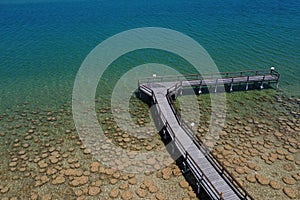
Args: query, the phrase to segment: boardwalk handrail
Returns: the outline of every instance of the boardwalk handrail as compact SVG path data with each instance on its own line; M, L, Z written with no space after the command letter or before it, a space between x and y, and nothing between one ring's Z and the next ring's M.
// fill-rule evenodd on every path
M172 91L176 91L175 92L182 87L182 81L177 82L174 86L173 86L167 89L167 93L166 97L168 101L169 104L172 105L171 108L173 112L174 113L178 123L181 124L181 119L180 121L181 116L179 111L178 113L178 111L175 107L174 105L173 107L173 103L171 95Z
M218 78L216 79L229 78L248 77L256 75L256 76L260 75L262 76L266 75L270 75L274 76L278 81L280 77L281 76L279 72L273 69L269 70L251 70L235 72L224 72L205 74L187 74L171 76L163 76L147 77L139 79L139 84L145 83L160 82L176 82L188 80L188 81L195 80L213 79Z
M169 129L169 134L171 134L174 139L174 143L175 141L179 146L180 150L184 152L184 156L192 162L194 168L197 168L199 173L201 173L200 176L201 180L198 181L205 181L206 185L209 185L212 190L213 188L214 194L215 196L221 200L222 199L221 194L215 187L204 173L201 168L197 165L196 161L194 160L190 154L184 147L182 143L177 138L174 132L174 131L167 121L165 117L161 111L161 117L162 115L165 120L165 122L163 122L166 128Z
M178 140L173 129L172 128L169 124L166 117L164 115L159 106L156 106L158 114L163 123L165 128L168 130L169 130L169 134L171 134L174 139L175 142L180 145L181 151L183 151L184 152L186 157L191 159L188 159L193 163L193 167L196 167L199 171L200 172L202 177L202 181L205 181L207 185L209 185L211 189L213 189L215 195L218 199L222 200L222 198L221 194L210 181L208 178L201 169L192 158L189 153L184 147L180 141L181 140ZM148 88L148 87L143 85L143 88L147 90L148 91L152 90L151 91L150 93L152 94L153 102L156 103L157 101L156 97L152 89Z
M233 189L241 196L246 199L247 197L250 199L254 199L243 187L236 179L236 178L232 176L230 172L225 168L213 154L211 154L209 148L205 144L199 137L195 135L188 125L181 119L182 121L182 126L186 131L191 138L192 138L196 145L208 159L209 161L213 166L221 175L226 177L225 181L228 183L228 180L232 189ZM238 192L237 189L238 188L232 187L231 183L232 184L239 188L238 189Z
M169 89L173 88L172 87L168 89L166 96L168 100L173 112L176 117L176 119L180 121L179 123L188 135L194 142L198 148L207 157L209 161L219 173L220 174L226 178L225 180L237 194L241 197L241 196L245 199L249 198L253 200L254 199L243 187L231 174L218 160L215 156L211 154L209 149L201 139L194 134L194 133L182 118L181 118L179 113L180 113L173 104L172 99L170 96L171 95L171 91ZM231 184L235 185L236 187L233 187Z
M180 126L181 124L181 116L180 112L176 109L174 108L176 107L171 104L173 104L173 102L170 95L168 95L166 96L169 104L170 105L172 105L171 107L172 110L175 115L177 121Z
M248 83L252 81L255 82L261 82L260 88L263 88L263 83L268 81L269 85L272 82L276 82L278 86L280 76L279 72L272 67L270 71L264 71L254 70L235 72L227 72L207 74L190 74L174 76L156 76L145 78L138 80L138 87L147 95L152 97L152 103L157 104L158 102L155 94L151 87L152 83L165 82L169 82L170 83L165 85L173 85L167 89L166 98L170 107L180 126L192 141L196 148L198 148L204 155L207 160L219 174L237 196L241 199L254 199L244 188L241 184L219 161L210 151L209 147L199 138L180 116L180 112L176 108L173 98L181 94L183 88L190 84L201 89L201 85L215 85L215 93L217 90L217 85L230 83L230 91L232 91L232 85L235 83L247 83L246 90L248 89ZM184 146L176 136L175 132L169 124L166 117L162 111L160 106L156 105L157 112L164 127L174 141L177 147L185 157L192 170L193 173L197 179L202 185L213 198L222 199L222 195L219 192L203 172Z

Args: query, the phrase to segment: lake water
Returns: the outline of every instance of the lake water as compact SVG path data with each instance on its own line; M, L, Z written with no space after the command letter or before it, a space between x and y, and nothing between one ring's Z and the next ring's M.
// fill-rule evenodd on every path
M300 74L300 44L299 40L300 34L300 1L261 1L257 2L232 0L228 1L196 1L168 0L163 2L158 0L148 1L135 0L129 2L116 0L112 1L66 1L34 0L28 1L16 0L0 2L0 22L1 26L0 35L0 69L1 109L7 109L25 101L40 107L52 107L63 102L70 101L76 73L87 54L97 45L109 37L126 30L142 27L164 27L184 33L196 40L205 48L215 61L220 71L231 71L255 69L267 70L273 65L282 75L280 87L289 96L299 96ZM141 53L119 61L126 72L126 67L145 62L145 55ZM154 53L148 53L152 60L174 66L179 64L166 56ZM110 76L114 76L115 71L111 70Z
M85 58L99 43L116 34L130 29L146 27L162 27L178 31L191 37L204 47L216 63L219 71L259 70L269 70L272 65L281 73L279 92L272 89L234 92L227 95L227 114L224 127L219 139L211 138L217 141L214 151L217 157L226 167L245 187L256 199L283 199L300 197L294 191L299 191L300 146L299 142L300 66L300 1L263 0L259 1L243 0L133 0L129 1L123 0L1 0L0 5L0 158L0 197L4 199L13 198L30 199L77 199L110 199L114 193L119 199L123 195L138 197L137 188L149 183L149 179L153 181L152 190L157 192L148 192L147 198L171 199L188 197L195 200L195 194L184 187L186 183L177 166L173 163L162 170L160 166L165 166L165 162L172 162L172 158L157 159L160 165L153 164L151 159L145 163L130 163L140 167L146 165L157 172L147 172L138 174L126 173L127 163L112 156L121 152L107 148L106 139L99 147L105 160L110 161L120 171L113 171L102 163L97 162L79 138L72 117L72 93L76 74ZM147 63L158 63L167 65L182 73L195 73L194 69L182 58L170 53L153 49L148 49L131 52L115 60L104 73L98 85L96 98L96 112L105 134L123 149L135 151L149 151L165 148L153 124L144 134L150 137L146 139L133 137L117 125L111 115L110 94L118 80L128 71L139 65ZM117 116L127 122L127 116L122 116L129 111L133 121L129 123L139 132L139 125L149 124L150 118L148 106L132 95L129 108L116 108ZM209 131L210 109L210 95L204 94L197 97L200 108L197 117L187 113L187 122L193 123L197 120L199 127L194 130L201 138ZM192 114L196 109L189 103L186 112ZM190 101L189 97L181 97L179 101ZM275 180L268 187L263 183Z

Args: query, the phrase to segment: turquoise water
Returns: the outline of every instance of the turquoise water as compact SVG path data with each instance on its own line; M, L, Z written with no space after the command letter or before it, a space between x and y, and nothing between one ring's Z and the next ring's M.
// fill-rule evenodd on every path
M94 47L107 38L125 30L141 27L163 27L173 29L186 34L198 41L210 54L221 71L229 71L253 69L268 69L273 65L282 73L281 88L288 96L300 96L300 6L300 2L296 0L287 1L267 0L260 1L240 0L223 1L219 0L167 0L163 1L155 0L148 1L140 0L125 1L121 0L106 1L86 0L77 1L63 0L58 1L44 0L17 0L15 1L1 1L0 6L0 95L1 110L12 108L25 101L34 107L45 108L53 108L71 100L73 83L75 79L76 73L85 57ZM173 66L179 66L180 60L152 51L147 54L141 53L131 54L115 63L121 67L123 72L137 64L144 63L147 56L147 61L156 61ZM105 76L120 76L117 66Z

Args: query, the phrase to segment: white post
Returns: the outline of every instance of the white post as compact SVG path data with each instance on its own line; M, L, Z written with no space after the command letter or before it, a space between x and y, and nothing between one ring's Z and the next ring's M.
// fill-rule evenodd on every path
M197 194L200 194L201 190L201 186L199 182L196 183L197 187Z

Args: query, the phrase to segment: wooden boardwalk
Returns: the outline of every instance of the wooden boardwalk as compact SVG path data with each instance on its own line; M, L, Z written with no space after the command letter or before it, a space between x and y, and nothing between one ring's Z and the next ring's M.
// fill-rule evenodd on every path
M228 85L232 91L234 84L238 84L245 83L247 91L249 84L259 84L259 88L263 88L263 84L268 83L276 83L278 88L280 74L271 68L271 71L266 72L258 71L248 71L229 73L223 73L204 75L205 76L198 75L154 77L139 80L139 88L140 94L143 93L150 97L152 102L156 107L156 112L160 119L161 127L163 127L163 132L169 135L184 159L184 164L192 173L196 179L199 192L201 186L212 199L224 199L228 200L243 199L253 199L243 188L217 160L209 151L205 146L193 133L185 124L181 122L177 114L178 113L172 104L172 95L179 95L180 91L185 87L197 87L200 95L202 87L214 86L214 91L216 92L219 85Z

